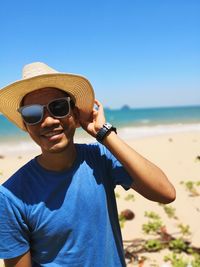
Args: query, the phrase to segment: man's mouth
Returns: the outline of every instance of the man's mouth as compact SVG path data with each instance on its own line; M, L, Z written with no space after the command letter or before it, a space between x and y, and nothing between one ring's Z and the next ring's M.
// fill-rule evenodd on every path
M57 137L58 139L63 132L63 130L54 130L56 131L51 131L42 133L42 135L43 137L48 138L55 139Z
M45 136L47 137L51 137L59 134L63 132L61 131L59 132L50 132L44 135Z

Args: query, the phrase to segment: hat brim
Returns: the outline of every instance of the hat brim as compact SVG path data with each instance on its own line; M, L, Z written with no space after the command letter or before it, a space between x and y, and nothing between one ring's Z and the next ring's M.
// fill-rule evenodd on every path
M86 120L90 117L94 104L94 92L92 87L89 81L84 77L78 75L61 73L56 73L54 74L47 74L41 75L26 79L15 82L7 86L0 90L0 110L7 118L21 129L26 131L23 121L20 114L17 111L24 96L29 93L38 89L49 87L61 89L71 95L74 101L76 106L79 110L81 119Z

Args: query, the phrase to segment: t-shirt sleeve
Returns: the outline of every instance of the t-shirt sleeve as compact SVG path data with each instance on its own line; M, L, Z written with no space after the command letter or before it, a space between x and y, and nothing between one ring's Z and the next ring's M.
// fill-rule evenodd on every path
M28 228L25 222L24 221L22 213L15 203L14 203L6 196L1 192L0 193L0 258L2 259L6 259L13 258L19 256L23 254L29 250L29 239Z
M113 184L114 188L116 185L120 185L124 187L124 189L128 190L131 186L133 182L133 181L129 174L125 169L121 163L117 160L109 150L104 147L103 148L104 152L108 161L109 171L109 173L112 179Z

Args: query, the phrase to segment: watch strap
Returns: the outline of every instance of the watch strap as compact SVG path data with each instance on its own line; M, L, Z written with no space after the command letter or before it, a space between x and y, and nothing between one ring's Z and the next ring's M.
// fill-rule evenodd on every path
M97 132L96 138L98 142L102 143L103 139L112 131L114 131L116 134L117 132L116 128L111 125L111 124L107 122L108 123L105 123L101 129Z

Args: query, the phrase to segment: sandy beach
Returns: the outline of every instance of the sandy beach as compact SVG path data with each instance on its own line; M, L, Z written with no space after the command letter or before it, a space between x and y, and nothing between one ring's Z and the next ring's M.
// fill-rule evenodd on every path
M143 225L147 223L148 218L145 214L153 212L160 216L163 225L168 233L172 234L176 237L180 234L181 224L182 228L188 226L191 233L185 237L195 247L200 247L200 230L199 226L200 216L200 192L200 185L197 183L200 182L200 161L198 157L200 154L200 131L195 132L173 133L149 137L133 139L129 139L128 142L134 149L159 166L166 174L175 187L177 192L177 197L175 201L168 205L171 216L166 211L163 205L150 201L137 194L135 191L130 190L126 191L120 187L116 187L116 194L119 214L126 209L130 209L134 214L134 219L124 222L122 226L122 231L125 247L132 242L126 242L137 239L150 239L150 234L145 234L142 229ZM26 162L37 154L39 150L35 150L30 153L19 152L12 155L8 154L4 151L0 156L0 182L3 183L9 176ZM141 265L136 261L127 266L141 266L145 267L156 266L164 266L164 256L171 253L167 248L158 252L150 253L138 253L139 257L145 256L147 259ZM192 185L192 189L186 186L190 180ZM183 253L183 257L190 257Z

